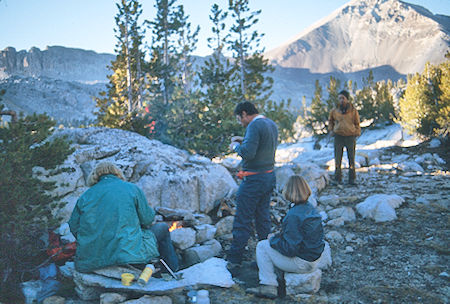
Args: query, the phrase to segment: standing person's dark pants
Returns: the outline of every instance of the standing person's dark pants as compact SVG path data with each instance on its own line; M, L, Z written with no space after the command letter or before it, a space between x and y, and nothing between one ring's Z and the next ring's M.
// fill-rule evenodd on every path
M164 223L156 223L149 228L153 233L156 237L158 246L158 250L160 254L160 258L164 260L173 271L177 271L179 268L178 258L172 243L170 236L169 227Z
M335 168L335 180L341 183L342 179L342 174L341 167L343 152L343 148L346 148L349 164L349 182L354 182L356 178L355 165L355 156L356 140L356 136L342 136L335 133L334 142L334 146Z
M231 263L241 263L245 247L253 231L252 223L255 219L255 228L258 236L258 240L266 239L271 230L270 209L270 201L271 195L276 183L275 173L271 172L248 176L244 178L238 190L236 198L237 204L236 213L233 225L233 240L227 258Z

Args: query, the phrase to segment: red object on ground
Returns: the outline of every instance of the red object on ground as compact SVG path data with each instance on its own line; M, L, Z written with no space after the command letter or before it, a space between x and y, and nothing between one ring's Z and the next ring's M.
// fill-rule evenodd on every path
M53 261L62 261L67 260L73 256L75 255L76 249L76 242L66 243L68 244L62 244L60 237L60 235L55 233L51 231L49 231L49 247L46 252L48 256L51 256Z

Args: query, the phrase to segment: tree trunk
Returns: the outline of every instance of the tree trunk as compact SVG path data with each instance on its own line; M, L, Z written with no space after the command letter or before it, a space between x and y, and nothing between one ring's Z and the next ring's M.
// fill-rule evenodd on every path
M131 75L131 67L130 58L129 43L128 34L129 14L127 11L125 18L125 51L126 55L127 71L127 79L128 99L128 113L132 112L132 91L131 82L132 84Z
M138 90L137 103L138 109L142 109L142 85L143 81L141 78L141 73L142 75L141 68L141 62L140 51L138 50L136 58L137 64L137 73L136 78L138 81Z
M240 27L239 36L239 40L240 46L239 55L241 64L240 66L240 70L241 80L240 78L241 85L241 89L243 97L245 96L246 92L244 82L245 73L244 72L244 56L242 32L242 27ZM237 15L239 21L240 19L240 10L238 10Z

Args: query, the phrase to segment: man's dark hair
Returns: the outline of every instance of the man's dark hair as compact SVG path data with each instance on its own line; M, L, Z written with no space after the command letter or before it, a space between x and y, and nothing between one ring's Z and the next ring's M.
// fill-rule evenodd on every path
M342 95L346 97L347 100L350 100L350 95L348 91L344 90L343 90L339 92L338 95Z
M234 113L236 115L242 116L242 113L245 111L247 115L259 114L257 113L259 113L255 106L255 105L250 102L246 101L247 102L242 102L238 104L235 108Z

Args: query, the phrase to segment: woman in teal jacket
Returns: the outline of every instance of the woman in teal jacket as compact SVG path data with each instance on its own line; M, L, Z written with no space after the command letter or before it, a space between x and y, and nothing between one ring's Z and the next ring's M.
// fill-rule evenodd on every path
M70 228L77 241L77 248L75 258L75 266L78 271L85 272L114 265L135 264L144 264L159 256L165 260L174 271L178 270L178 260L171 241L167 225L163 223L152 225L156 212L149 206L141 189L134 184L124 181L124 177L120 169L110 162L100 162L88 178L88 185L91 186L78 200L69 221Z

